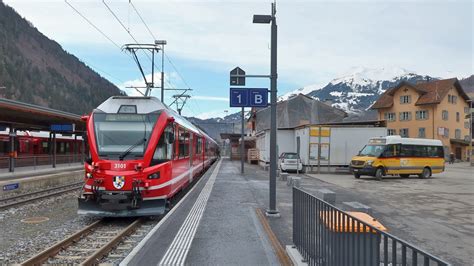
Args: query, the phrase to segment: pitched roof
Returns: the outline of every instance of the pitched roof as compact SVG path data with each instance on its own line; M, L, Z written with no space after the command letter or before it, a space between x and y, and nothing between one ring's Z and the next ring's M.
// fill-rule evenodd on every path
M371 109L375 109L388 108L393 105L393 97L396 91L402 87L407 86L417 91L420 95L420 96L414 105L439 104L448 93L452 86L456 88L461 97L467 101L470 100L468 96L463 89L457 78L452 78L450 79L438 80L427 82L420 83L416 84L411 84L405 81L402 82L398 85L385 91L379 98L371 107Z
M309 124L317 124L333 122L341 122L348 114L342 110L333 107L306 95L300 94L299 95L277 103L277 123L279 129L286 129L295 128L302 125ZM263 130L270 129L270 107L268 107L263 109L256 111L255 115L256 123L256 131L259 132Z

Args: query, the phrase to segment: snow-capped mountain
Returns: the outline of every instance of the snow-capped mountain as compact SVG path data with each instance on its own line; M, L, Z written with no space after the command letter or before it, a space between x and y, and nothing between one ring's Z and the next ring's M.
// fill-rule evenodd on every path
M370 107L386 89L393 87L404 81L415 83L421 80L436 79L425 75L420 75L402 68L380 68L376 69L360 68L356 68L338 78L334 79L325 85L320 87L310 86L288 93L281 97L282 100L296 94L303 93L323 101L330 101L333 106L344 110L350 113L355 113L363 111ZM308 88L314 88L311 92Z

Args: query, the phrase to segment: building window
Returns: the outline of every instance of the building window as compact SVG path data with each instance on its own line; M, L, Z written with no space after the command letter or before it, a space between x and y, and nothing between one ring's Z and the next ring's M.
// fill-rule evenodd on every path
M444 128L444 137L449 138L449 128Z
M425 138L426 136L426 132L425 128L419 128L418 137L421 138Z
M469 122L465 122L464 124L464 128L467 129L469 129Z
M442 119L444 120L448 120L448 111L447 110L443 110L442 113Z
M385 120L390 121L395 121L396 119L396 113L390 112L391 113L386 113L384 114L385 118Z
M396 135L396 130L394 129L388 129L387 132L388 137L389 136Z
M416 111L416 120L427 120L428 118L428 110L418 110L420 111Z
M456 129L455 132L455 138L457 139L461 139L461 130L460 129Z
M458 103L457 102L457 96L453 95L449 95L448 93L448 102L454 104Z
M467 114L469 113L469 107L464 107L464 113Z
M403 137L407 138L408 136L409 138L409 129L407 128L403 128L398 132L400 132L400 136Z
M456 112L456 122L459 122L460 120L460 113L458 112Z
M400 112L399 117L400 115L400 121L407 121L411 120L411 112Z
M404 96L400 96L400 103L403 104L409 104L411 101L411 95L402 95Z

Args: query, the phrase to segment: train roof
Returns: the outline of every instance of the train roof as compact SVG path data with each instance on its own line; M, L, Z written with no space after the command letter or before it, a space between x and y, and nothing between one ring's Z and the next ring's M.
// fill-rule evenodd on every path
M440 140L434 139L413 138L403 138L399 135L391 135L393 136L379 137L375 138L371 138L371 142L373 143L377 143L377 140L384 140L385 145L386 144L400 144L421 145L442 146L443 146L442 142Z
M94 111L99 110L106 113L118 113L122 106L135 106L135 110L137 114L146 114L158 111L163 111L167 112L170 116L174 118L177 123L194 132L204 136L215 143L217 142L202 130L193 124L192 123L155 97L151 96L145 97L123 96L112 96L105 101L97 107Z

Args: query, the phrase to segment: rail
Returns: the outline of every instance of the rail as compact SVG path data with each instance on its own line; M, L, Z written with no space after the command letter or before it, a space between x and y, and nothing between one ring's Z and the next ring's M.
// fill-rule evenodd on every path
M429 253L418 248L413 245L351 215L297 187L293 187L293 243L309 265L427 265L448 265L450 264Z

